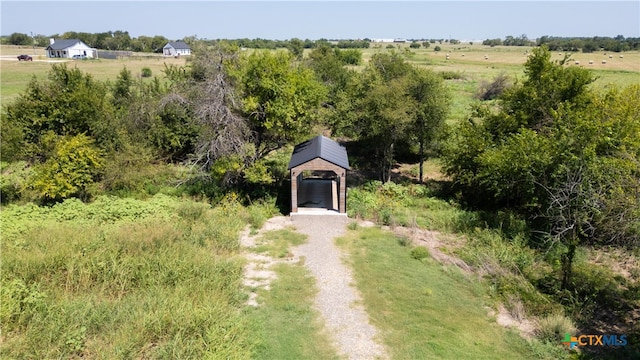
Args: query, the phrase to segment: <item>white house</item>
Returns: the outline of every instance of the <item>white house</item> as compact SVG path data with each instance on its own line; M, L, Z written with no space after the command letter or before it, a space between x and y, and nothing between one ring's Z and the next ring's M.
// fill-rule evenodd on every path
M191 55L191 50L188 44L182 41L175 42L170 42L166 44L163 48L163 54L166 56L174 56L187 55Z
M50 39L50 45L45 49L48 57L51 58L73 58L74 54L88 58L94 58L95 50L87 45L83 42L77 39L60 39L58 40Z

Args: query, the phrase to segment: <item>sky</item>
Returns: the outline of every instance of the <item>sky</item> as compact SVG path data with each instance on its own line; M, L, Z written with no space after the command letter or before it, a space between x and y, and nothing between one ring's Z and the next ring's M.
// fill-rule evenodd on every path
M174 41L191 35L201 39L215 39L258 38L283 40L292 38L311 39L379 39L383 38L480 40L525 35L532 40L544 35L567 37L617 36L640 37L640 1L450 1L156 1L10 1L0 0L0 35L9 35L14 32L49 36L70 31L94 33L120 30L129 32L132 37L160 35Z

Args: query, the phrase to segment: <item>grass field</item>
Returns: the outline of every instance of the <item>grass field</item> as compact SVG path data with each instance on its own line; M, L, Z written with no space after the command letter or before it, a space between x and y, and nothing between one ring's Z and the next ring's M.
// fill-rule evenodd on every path
M472 45L466 44L433 44L427 49L410 49L407 44L396 45L393 50L406 53L409 61L415 64L428 67L436 71L455 72L461 74L461 79L447 80L454 94L453 109L450 117L455 120L464 117L481 81L489 81L502 72L514 78L523 78L523 65L532 47L508 47L502 46L490 47L477 44ZM22 53L34 54L34 48L3 45L0 49L0 83L0 100L3 104L14 98L24 90L31 77L44 78L51 65L47 59L43 48L35 48L34 62L17 62L15 56ZM597 77L596 86L605 86L609 84L627 85L640 82L640 52L614 53L596 52L591 54L575 53L570 57L580 62L580 66L570 62L570 66L579 66L591 69ZM74 66L93 75L98 80L114 80L125 66L138 78L143 67L150 68L154 76L161 76L165 64L185 65L185 57L178 59L151 54L139 54L128 59L116 60L103 59L86 61L67 61L69 66ZM390 51L385 45L373 44L371 48L363 50L363 59L367 62L374 53ZM552 58L559 60L565 56L555 51ZM441 47L441 51L436 52L432 49L437 45ZM608 64L601 64L602 60L606 60ZM593 60L594 64L589 65L589 60ZM445 54L449 54L448 61Z
M338 244L349 253L357 285L363 296L366 309L374 324L380 329L385 343L393 359L503 359L560 358L565 354L558 347L545 345L534 340L526 341L515 332L501 327L487 314L486 299L487 292L483 285L454 266L444 265L429 257L419 260L412 258L410 247L404 246L395 234L375 228L357 228L351 231L343 238L337 240Z
M26 87L28 83L33 77L41 79L45 78L53 63L65 63L70 67L75 67L90 74L96 79L102 81L115 80L124 67L128 68L135 78L141 78L142 68L150 68L153 76L163 77L164 64L185 65L187 59L160 56L156 54L144 54L144 56L132 56L131 58L114 60L106 59L78 60L50 59L46 57L43 49L37 47L35 56L32 48L28 48L3 45L0 49L1 58L0 63L0 102L4 104L18 96ZM24 53L32 55L34 60L30 62L17 62L16 55Z

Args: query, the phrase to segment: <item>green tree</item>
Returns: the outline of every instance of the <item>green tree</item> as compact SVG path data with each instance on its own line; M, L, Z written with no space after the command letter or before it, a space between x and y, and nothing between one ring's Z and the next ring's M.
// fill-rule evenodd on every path
M398 53L376 53L369 62L367 67L357 78L350 82L349 89L340 97L340 101L337 105L336 115L343 119L341 132L354 136L371 146L374 160L378 169L380 179L386 182L391 179L391 168L394 163L396 146L399 141L407 139L407 133L411 126L414 112L414 103L409 93L409 76L413 68Z
M546 234L546 239L566 250L561 258L562 286L567 287L571 279L571 270L576 247L582 242L617 238L619 243L629 244L638 242L639 199L637 185L640 181L640 121L638 107L640 87L636 86L620 91L614 88L603 94L596 93L587 87L594 79L587 70L564 66L562 61L552 63L548 50L544 47L535 50L525 65L526 79L503 94L499 99L497 111L484 106L476 109L475 117L480 120L461 123L452 134L443 154L446 173L452 177L466 201L470 204L487 208L508 208L525 216L536 234Z
M125 67L124 67L119 74L113 87L112 92L115 106L121 106L128 103L133 96L132 89L134 82L130 71Z
M113 109L108 99L108 88L103 84L94 80L91 75L82 73L78 68L69 69L64 65L53 64L48 74L48 78L44 80L32 79L24 93L6 107L6 113L1 130L3 141L9 141L9 144L3 144L3 150L14 149L7 153L3 153L3 158L9 160L25 160L32 161L43 157L42 135L49 132L59 135L73 135L84 134L95 139L100 148L114 147L118 141L117 129L114 125Z
M316 122L319 106L326 97L326 88L318 81L311 70L299 64L294 64L292 55L287 52L254 52L249 55L242 57L235 68L230 70L237 86L238 93L242 103L242 114L249 119L250 127L255 135L255 159L261 158L268 153L284 145L298 141L307 136Z
M414 134L419 144L419 180L422 184L423 174L423 164L425 157L425 151L441 131L444 125L449 108L450 102L450 96L442 78L432 71L421 68L415 68L410 76L408 86L408 92L414 104L413 122Z
M297 38L292 38L294 39L289 40L287 44L287 48L293 55L296 60L302 60L303 56L304 46L304 42L301 40Z
M15 32L17 33L12 33L8 38L8 43L12 45L18 45L29 46L34 45L33 40L29 35L23 33L19 33Z

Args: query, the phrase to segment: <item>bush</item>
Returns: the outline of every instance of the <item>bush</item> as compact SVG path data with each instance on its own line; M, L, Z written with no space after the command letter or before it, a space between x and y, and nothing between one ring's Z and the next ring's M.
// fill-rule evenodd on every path
M413 42L410 44L410 48L417 49L421 47L420 43L414 42Z
M441 72L440 73L441 77L446 80L455 80L464 79L464 75L461 72L457 71L443 71Z
M411 255L414 259L421 260L425 258L429 257L429 253L428 249L422 246L414 247L411 251Z
M19 162L7 163L2 163L2 175L0 178L0 199L2 204L7 204L11 202L17 201L23 198L23 194L27 180L32 174L32 170L25 161L17 161Z
M553 314L544 318L539 321L539 328L536 335L543 341L551 343L557 343L562 340L566 333L575 333L576 329L572 321L572 320L561 314Z
M150 68L146 67L145 67L141 69L141 76L144 78L151 77L152 75L152 70Z
M477 97L481 100L490 100L498 98L510 85L508 76L504 73L501 73L496 76L492 82L482 81L480 84L478 93Z
M76 196L83 198L90 194L90 188L104 167L104 161L100 150L95 147L92 139L83 134L72 137L55 137L50 140L55 143L52 156L45 162L34 167L34 174L29 181L30 185L44 201L54 200L58 201L69 197Z
M437 52L441 51L441 47L439 46L435 46L434 49L435 52Z
M360 65L362 61L362 52L357 49L350 49L342 50L336 49L336 54L339 60L345 64L352 65Z

